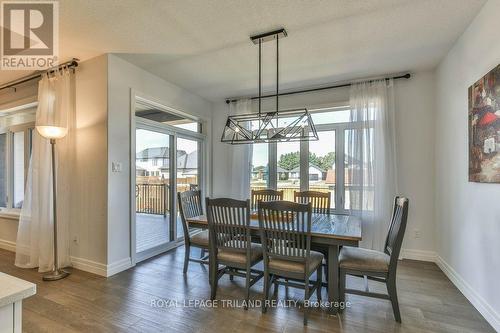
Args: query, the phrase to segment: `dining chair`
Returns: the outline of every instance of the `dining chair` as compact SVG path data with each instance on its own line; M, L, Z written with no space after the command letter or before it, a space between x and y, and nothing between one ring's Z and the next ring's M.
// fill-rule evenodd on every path
M283 196L284 192L283 190L279 191L271 189L255 190L251 189L251 208L253 211L257 210L257 206L259 201L272 201L283 200Z
M347 293L390 300L392 305L395 320L400 323L401 319L397 295L396 284L396 272L400 250L402 244L407 222L409 199L402 197L395 197L392 217L385 243L383 252L360 248L345 246L341 249L339 256L340 290L340 295L341 301L345 301L345 294ZM379 282L385 283L387 288L388 294L370 292L367 285L365 291L354 289L346 289L346 275L361 277Z
M184 192L178 192L179 213L181 218L184 237L185 251L184 266L183 271L185 275L187 272L189 261L205 264L208 264L208 255L205 255L205 251L209 249L209 233L207 229L192 235L190 233L189 226L187 219L204 214L201 202L201 191L186 191ZM200 249L200 259L190 257L190 250L192 246Z
M262 305L262 313L266 312L270 286L274 283L276 288L279 284L304 289L304 300L308 300L316 290L318 301L321 301L322 272L321 264L324 257L322 253L311 250L311 218L312 208L310 203L302 204L286 201L260 201L258 207L259 224L264 257L264 301ZM308 309L304 308L304 325L307 325L307 317ZM311 276L315 271L317 275L316 281L311 281Z
M331 196L331 192L307 191L294 191L294 201L298 203L311 203L313 213L326 214L330 215ZM312 249L319 252L320 252L324 255L325 259L323 263L324 270L324 274L326 281L328 278L328 267L327 262L328 250L327 246L318 245Z
M326 214L330 214L331 192L307 191L294 191L294 201L298 203L311 203L312 207L312 212L315 213Z
M251 268L262 260L262 245L251 242L250 225L250 200L243 201L227 198L220 198L214 199L206 198L207 216L208 226L210 234L210 261L209 265L210 269L211 299L215 300L218 281L225 273L231 276L245 277L246 302L244 308L247 309L249 299L250 287L256 283L264 274ZM219 265L223 265L223 269L219 269Z

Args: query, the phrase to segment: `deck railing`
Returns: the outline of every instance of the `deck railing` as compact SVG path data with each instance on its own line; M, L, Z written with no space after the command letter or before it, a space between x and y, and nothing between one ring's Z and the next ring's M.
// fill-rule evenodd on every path
M166 216L170 209L169 204L170 200L169 199L169 185L165 184L136 184L136 213L142 213L153 214Z

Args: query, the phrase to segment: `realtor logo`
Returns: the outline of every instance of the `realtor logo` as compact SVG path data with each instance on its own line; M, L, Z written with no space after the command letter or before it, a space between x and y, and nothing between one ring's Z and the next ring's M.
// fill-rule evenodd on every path
M0 68L3 70L43 70L57 65L58 57L58 2L54 1L2 1L1 6L1 51Z

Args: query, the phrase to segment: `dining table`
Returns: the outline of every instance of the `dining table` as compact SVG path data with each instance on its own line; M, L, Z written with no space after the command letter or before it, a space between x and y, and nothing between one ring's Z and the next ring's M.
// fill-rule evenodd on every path
M340 305L339 280L339 250L341 246L357 246L362 239L362 233L361 221L357 216L334 214L325 214L313 213L311 216L311 247L314 249L325 249L327 254L328 272L327 285L329 306L335 313ZM186 219L190 227L194 228L207 229L208 225L207 217L204 214ZM250 231L253 238L260 238L260 232L257 212L250 213Z

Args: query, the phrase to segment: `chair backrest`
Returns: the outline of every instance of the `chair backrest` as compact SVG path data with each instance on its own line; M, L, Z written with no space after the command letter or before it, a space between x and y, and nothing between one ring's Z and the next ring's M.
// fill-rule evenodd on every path
M203 215L203 212L201 198L201 191L186 191L184 192L178 192L178 197L179 211L182 223L185 241L189 241L189 226L186 220L196 216Z
M406 227L407 222L409 201L407 198L403 197L396 196L394 200L394 204L392 217L384 247L384 252L390 256L390 265L394 267L397 263L401 248Z
M294 191L294 201L298 203L311 203L312 207L312 212L315 213L326 214L330 214L331 192L307 191Z
M283 195L284 191L283 190L279 191L271 189L265 189L261 190L252 190L251 193L251 206L252 210L256 210L258 208L257 205L259 201L274 201L283 200Z
M263 248L265 265L269 258L283 259L303 262L305 261L307 271L310 254L311 234L311 204L302 204L286 201L260 201L258 208L259 223Z
M210 235L210 249L216 253L221 249L229 250L239 252L243 252L247 251L248 257L250 253L251 238L249 226L250 224L250 200L243 201L227 198L223 198L211 199L207 197L206 200L207 214L207 218Z

